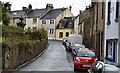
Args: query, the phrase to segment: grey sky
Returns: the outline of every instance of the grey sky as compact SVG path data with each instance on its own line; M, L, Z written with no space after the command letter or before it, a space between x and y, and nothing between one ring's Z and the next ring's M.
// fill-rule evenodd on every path
M78 15L79 11L80 10L84 10L86 7L87 4L88 6L91 2L91 0L0 0L3 2L10 2L12 5L11 9L14 10L21 10L23 6L27 6L26 7L30 4L32 4L33 8L33 9L38 8L38 9L43 8L45 8L47 3L52 3L54 7L54 8L69 7L71 4L72 8L72 12L75 16Z

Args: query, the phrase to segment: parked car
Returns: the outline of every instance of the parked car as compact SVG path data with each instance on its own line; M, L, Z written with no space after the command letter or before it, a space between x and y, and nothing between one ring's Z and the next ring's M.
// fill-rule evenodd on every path
M88 73L120 73L118 68L116 66L108 64L104 64L103 62L99 61L95 61L95 62L92 67L88 70Z
M75 44L72 48L72 53L73 55L76 54L79 48L84 48L86 47L82 44Z
M75 44L82 44L82 40L83 40L81 35L74 34L70 34L68 37L68 40L66 49L71 52L72 52L72 48L74 45Z
M68 41L67 43L66 41L66 50L69 50L67 51L72 52L71 46L72 48L73 44L73 43Z
M88 70L90 67L91 69L91 67L96 59L97 59L95 53L88 49L84 48L80 48L76 54L75 56L74 54L74 71L79 70Z
M63 45L66 47L67 38L66 36L63 40Z

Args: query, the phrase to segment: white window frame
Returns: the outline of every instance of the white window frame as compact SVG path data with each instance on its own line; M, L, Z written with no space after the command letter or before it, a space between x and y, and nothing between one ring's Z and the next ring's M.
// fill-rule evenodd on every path
M54 33L54 29L50 29L50 33L48 34L53 34Z
M33 18L33 24L37 24L37 18Z
M54 24L54 20L52 18L50 21L50 24Z
M37 31L37 27L33 27L33 31Z
M46 24L46 20L42 20L42 24Z

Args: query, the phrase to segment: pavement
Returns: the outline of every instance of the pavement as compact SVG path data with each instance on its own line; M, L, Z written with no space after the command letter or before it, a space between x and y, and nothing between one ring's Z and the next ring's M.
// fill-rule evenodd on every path
M119 73L120 73L120 67L119 69Z

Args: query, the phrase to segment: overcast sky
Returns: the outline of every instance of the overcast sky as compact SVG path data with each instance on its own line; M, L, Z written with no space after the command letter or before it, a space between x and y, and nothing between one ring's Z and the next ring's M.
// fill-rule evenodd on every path
M33 9L39 8L37 9L44 8L45 8L47 3L52 3L55 9L56 8L69 7L71 4L72 8L72 12L75 16L78 15L79 11L80 10L84 10L86 7L87 6L91 3L91 0L0 0L3 2L10 2L12 5L11 9L14 10L21 10L23 6L29 7L27 6L30 4L32 4Z

